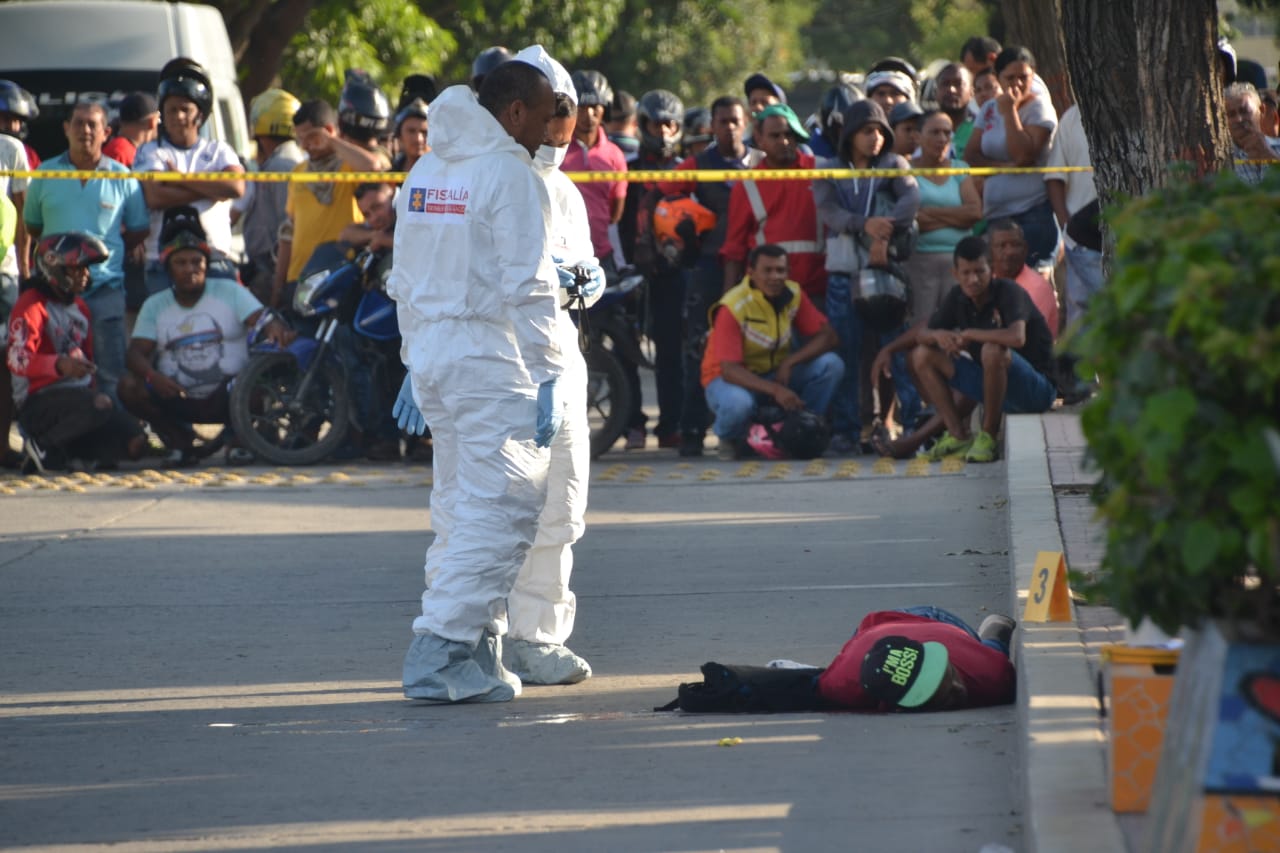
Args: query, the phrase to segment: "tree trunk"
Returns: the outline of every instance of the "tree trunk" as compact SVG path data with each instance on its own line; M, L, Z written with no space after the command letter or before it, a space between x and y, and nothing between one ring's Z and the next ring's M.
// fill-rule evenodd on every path
M1037 72L1046 83L1056 111L1061 115L1074 101L1063 38L1061 19L1062 0L1003 0L1001 6L1004 20L1006 45L1019 45L1028 48L1035 57Z
M262 14L251 34L241 62L246 71L240 85L242 95L247 106L254 96L273 85L283 64L284 52L293 36L303 25L316 0L276 0Z
M1230 164L1230 144L1222 99L1223 83L1216 58L1217 0L1060 0L1068 63L1089 144L1099 194L1104 204L1121 194L1139 196L1170 181L1185 163L1193 175L1220 170Z

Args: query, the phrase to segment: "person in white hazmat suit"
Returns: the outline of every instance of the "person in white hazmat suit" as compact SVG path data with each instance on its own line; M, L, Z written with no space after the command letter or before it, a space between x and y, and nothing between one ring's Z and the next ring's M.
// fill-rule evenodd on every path
M565 646L574 626L576 599L569 586L574 557L572 547L584 534L590 462L590 430L587 414L587 369L578 344L578 330L569 313L569 291L565 289L557 317L558 335L566 366L558 384L564 389L565 415L563 425L552 442L546 502L540 514L537 533L508 599L509 627L504 649L508 667L525 682L539 684L570 684L591 676L590 664ZM544 181L550 197L551 213L548 229L554 259L560 269L579 270L587 280L580 286L583 301L573 307L580 310L597 302L604 287L604 273L594 257L586 208L581 194L560 167L573 136L577 113L577 92L567 70L541 47L536 45L520 51L513 59L537 66L546 74L556 95L557 109L548 129L547 141L535 152L533 169Z
M559 281L546 232L550 197L531 168L532 156L544 140L556 101L545 73L525 62L508 62L488 74L478 94L463 86L450 87L433 103L432 150L413 166L398 197L393 269L387 289L396 302L407 376L394 410L407 427L421 432L422 418L432 426L435 454L430 518L436 536L426 554L426 589L403 666L403 689L407 698L444 702L508 702L521 691L520 680L502 665L500 636L505 631L506 601L534 536L545 499L550 444L564 415L560 378L567 362L557 323Z

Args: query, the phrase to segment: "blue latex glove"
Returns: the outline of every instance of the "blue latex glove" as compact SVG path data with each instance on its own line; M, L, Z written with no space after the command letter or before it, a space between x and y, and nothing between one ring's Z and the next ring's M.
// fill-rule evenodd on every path
M589 278L582 286L582 294L587 299L592 299L602 292L606 284L604 269L598 264L587 262L581 262L578 266L588 273Z
M392 414L397 420L399 428L412 435L423 435L427 425L412 395L411 377L406 375L393 407Z
M538 447L548 447L562 426L564 417L562 394L558 388L556 379L550 379L540 385L537 397L537 419L535 433L535 442Z
M573 286L576 280L575 273L571 270L557 264L556 268L559 278L561 288L568 288Z

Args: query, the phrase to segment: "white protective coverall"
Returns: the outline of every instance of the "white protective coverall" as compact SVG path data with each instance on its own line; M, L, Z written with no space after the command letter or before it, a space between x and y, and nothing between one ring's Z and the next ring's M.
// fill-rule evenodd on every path
M422 613L413 623L414 632L474 646L486 633L500 636L506 629L506 601L535 533L545 501L549 453L534 443L538 385L562 374L567 364L558 314L559 280L551 259L545 223L551 212L545 186L531 169L531 158L465 86L453 86L432 103L432 150L411 169L396 203L395 264L387 289L397 304L403 359L411 376L414 397L434 436L434 483L429 506L435 539L427 551Z
M567 297L557 313L557 333L566 366L560 381L565 401L564 423L552 442L547 498L539 518L536 536L508 600L510 624L508 638L517 641L563 645L573 630L577 600L568 586L573 566L572 546L584 533L590 462L590 432L587 414L587 369L578 344L578 330L569 313ZM552 204L549 225L552 255L565 267L584 262L595 265L586 208L580 191L559 168L568 148L543 145L535 155L533 168L545 183ZM564 68L536 47L523 51L515 57L536 65L547 74L555 91L577 101L573 84ZM586 299L587 307L600 299L599 291ZM522 677L542 680L527 671Z

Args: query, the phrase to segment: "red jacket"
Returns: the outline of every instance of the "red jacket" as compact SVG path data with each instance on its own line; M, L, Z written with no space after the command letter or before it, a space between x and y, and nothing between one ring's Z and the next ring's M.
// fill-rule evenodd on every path
M820 229L810 181L805 180L736 181L731 191L729 205L729 222L724 244L720 252L721 260L745 263L751 249L762 243L780 244L788 251L789 267L788 278L799 283L807 295L819 305L824 304L827 279L824 253L820 240ZM747 187L748 183L757 188L765 215L763 224L753 209ZM800 151L795 169L813 169L815 164L814 156ZM771 168L763 164L759 168Z
M861 666L866 655L879 640L888 636L904 636L919 642L936 641L946 646L950 661L964 682L968 693L966 707L982 707L1012 703L1015 697L1015 669L1007 656L975 639L960 628L922 616L894 611L877 611L867 615L832 663L819 678L818 691L823 698L852 710L891 710L863 691L861 683Z
M93 351L90 312L84 300L78 297L73 304L67 305L53 301L38 289L34 288L20 294L9 319L9 337L7 349L7 365L13 377L13 392L16 405L21 406L30 395L59 381L87 385L91 384L90 376L80 380L67 380L57 372L56 363L60 356L69 355L91 361Z

